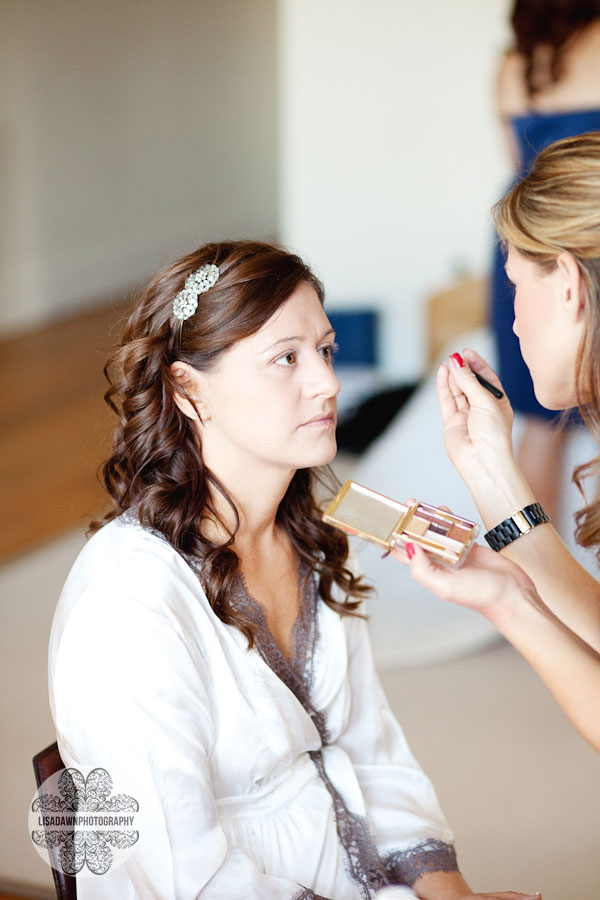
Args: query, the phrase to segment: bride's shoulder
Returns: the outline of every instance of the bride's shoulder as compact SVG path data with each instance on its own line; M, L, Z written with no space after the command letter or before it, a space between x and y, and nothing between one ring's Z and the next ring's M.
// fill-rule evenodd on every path
M205 598L198 575L176 549L160 534L143 527L133 517L125 515L117 518L102 527L89 539L72 566L61 596L61 603L70 605L84 596L102 595L107 600L117 597L120 603L129 601L163 609L189 601Z

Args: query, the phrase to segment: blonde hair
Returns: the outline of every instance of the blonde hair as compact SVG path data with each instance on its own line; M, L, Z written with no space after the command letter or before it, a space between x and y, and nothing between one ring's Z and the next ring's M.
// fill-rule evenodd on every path
M600 440L600 131L560 140L541 151L527 176L513 187L494 207L493 214L500 239L537 264L543 272L554 270L558 255L567 252L574 257L580 269L584 285L586 327L576 362L577 399L583 417L593 434ZM600 546L600 488L594 499L576 514L576 540L583 546ZM581 479L600 473L600 456L574 470L573 479L582 493Z

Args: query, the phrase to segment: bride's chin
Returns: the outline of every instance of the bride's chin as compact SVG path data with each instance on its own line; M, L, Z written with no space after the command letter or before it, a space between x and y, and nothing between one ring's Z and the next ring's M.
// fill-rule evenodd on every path
M335 443L331 449L317 454L311 454L302 465L297 468L316 468L327 465L333 461L337 454L337 446Z
M337 454L337 444L335 441L332 448L327 454L324 454L324 460L318 465L326 465L332 462L335 458Z

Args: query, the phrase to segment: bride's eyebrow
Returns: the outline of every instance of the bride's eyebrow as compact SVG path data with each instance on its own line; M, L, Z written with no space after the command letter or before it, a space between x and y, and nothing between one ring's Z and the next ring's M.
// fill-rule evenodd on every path
M272 344L265 348L262 352L266 353L276 348L278 345L288 343L293 341L304 342L307 340L306 335L293 335L285 337L279 339ZM335 332L333 328L329 328L318 341L320 342L330 335L335 336Z
M295 335L291 335L293 336L284 337L276 341L272 344L265 348L263 352L267 352L275 348L279 345L294 341L304 342L307 338L305 336Z

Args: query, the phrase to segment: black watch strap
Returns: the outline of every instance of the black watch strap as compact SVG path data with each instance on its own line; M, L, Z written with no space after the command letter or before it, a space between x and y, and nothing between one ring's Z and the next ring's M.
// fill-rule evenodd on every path
M539 502L527 506L512 515L486 533L484 537L489 545L493 550L498 551L502 549L522 535L527 533L537 525L551 521Z

